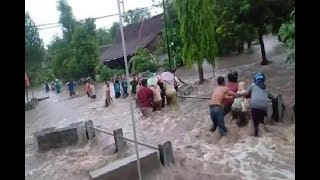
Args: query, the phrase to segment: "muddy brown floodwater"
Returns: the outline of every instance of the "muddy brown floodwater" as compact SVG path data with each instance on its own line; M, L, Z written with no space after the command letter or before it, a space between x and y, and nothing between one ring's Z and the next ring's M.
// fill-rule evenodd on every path
M221 138L217 132L213 133L208 131L212 123L209 114L209 100L181 99L178 107L167 107L160 112L154 113L153 118L143 118L137 108L134 109L138 140L156 145L168 141L173 143L175 159L175 166L170 168L163 168L148 175L145 179L168 179L179 180L210 179L225 180L238 179L249 180L257 179L261 180L268 179L278 180L283 179L295 179L295 124L291 113L286 112L284 123L275 123L268 120L265 127L260 126L261 138L252 137L252 125L251 120L247 127L239 128L232 122L228 114L225 119L226 125L231 131L226 137ZM32 133L40 129L53 126L57 126L92 119L95 125L110 131L118 128L122 128L126 137L133 137L129 104L128 99L116 99L110 107L104 108L103 84L97 84L97 100L93 101L87 98L82 86L77 89L78 96L70 98L66 90L60 95L49 93L50 98L41 102L36 109L25 113L25 179L40 180L48 179L53 180L77 180L88 179L89 171L103 166L108 163L134 154L133 144L129 143L128 151L122 153L114 154L113 137L97 132L97 138L85 145L58 149L43 153L36 152L34 147ZM288 108L295 103L295 73L294 66L284 65L286 50L273 36L265 36L265 43L268 59L274 63L263 68L259 64L261 59L259 46L254 46L251 51L239 56L234 56L218 58L215 76L225 76L230 67L238 70L239 80L246 82L247 86L252 82L253 76L257 71L262 70L266 75L268 87L274 95L282 94L284 102ZM191 95L202 96L210 96L216 83L212 73L212 66L204 64L205 83L201 85L194 85ZM197 67L189 69L183 68L178 69L177 73L186 83L195 84L198 79ZM36 92L36 96L43 96L43 92ZM139 146L139 151L147 148Z

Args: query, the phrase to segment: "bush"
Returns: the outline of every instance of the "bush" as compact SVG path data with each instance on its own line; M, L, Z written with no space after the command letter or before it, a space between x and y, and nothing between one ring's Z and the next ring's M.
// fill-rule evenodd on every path
M183 60L177 56L175 57L173 57L173 60L172 58L170 63L171 65L171 69L174 69L180 67L184 65L183 62ZM169 59L167 57L164 61L163 65L161 66L164 67L166 71L169 71L170 69L169 63ZM176 61L176 68L174 65L174 61Z
M291 19L289 22L282 24L282 25L279 30L279 33L278 33L285 44L289 50L289 54L286 62L293 63L291 64L295 63L295 11L293 11L291 15Z
M124 74L124 70L120 69L111 69L108 67L104 65L104 67L103 65L99 71L99 80L102 81L110 80L115 74L119 76L123 74Z
M138 49L137 51L137 55L133 58L135 58L134 63L134 68L135 72L139 72L137 73L148 71L152 72L156 72L157 70L157 66L152 60L152 56L151 58L150 54L147 49Z

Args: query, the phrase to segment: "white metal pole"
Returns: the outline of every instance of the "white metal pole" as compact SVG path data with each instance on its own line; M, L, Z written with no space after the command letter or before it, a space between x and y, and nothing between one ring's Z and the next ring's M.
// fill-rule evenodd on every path
M129 82L129 73L127 57L126 52L126 48L125 44L123 28L122 15L120 5L120 0L117 0L119 19L120 31L122 40L123 54L125 63L126 75L128 84ZM137 159L138 172L139 176L139 180L142 180L141 173L139 157L139 154L137 140L135 124L134 117L133 106L132 101L132 97L131 93L127 93L129 94L129 98L128 99L130 103L131 116L132 122L133 132L135 144L135 148ZM122 4L123 2L123 0L122 0ZM123 7L124 9L124 6Z

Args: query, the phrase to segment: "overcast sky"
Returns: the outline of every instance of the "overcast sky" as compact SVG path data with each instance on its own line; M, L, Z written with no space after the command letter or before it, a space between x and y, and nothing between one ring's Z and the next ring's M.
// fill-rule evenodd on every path
M114 14L118 13L117 0L67 0L69 4L72 8L73 13L76 19L84 19L90 17L96 17ZM58 22L59 17L59 13L56 9L57 4L57 0L25 0L25 11L28 11L31 17L35 23L37 25L41 24L54 23ZM45 45L49 44L55 34L61 35L61 28L59 27L41 30L40 31L40 36L43 40ZM125 10L134 9L138 7L148 7L153 4L152 0L124 0ZM111 17L105 18L95 20L97 28L109 28L112 24L114 22L119 20L118 16ZM150 10L153 15L161 13L163 10L160 8L154 8Z

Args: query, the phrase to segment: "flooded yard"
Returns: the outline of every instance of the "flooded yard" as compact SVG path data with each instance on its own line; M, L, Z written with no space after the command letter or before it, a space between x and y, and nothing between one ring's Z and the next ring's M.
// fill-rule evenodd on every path
M213 133L208 131L212 123L209 114L209 100L180 99L178 107L166 107L160 112L155 112L151 118L143 118L138 108L134 108L138 140L156 145L170 140L173 144L176 165L171 168L164 168L150 175L144 179L217 179L221 180L238 179L248 180L253 179L295 179L295 125L290 115L286 113L284 123L267 123L266 128L261 127L261 137L257 138L251 136L252 128L251 120L247 127L239 128L232 120L228 114L225 119L226 125L231 131L226 137L221 138L217 131ZM50 179L54 180L58 179L77 180L88 179L90 170L96 169L114 160L134 154L133 144L129 143L128 152L113 154L113 137L97 132L97 137L86 145L79 147L71 147L53 150L45 153L36 153L32 134L36 131L47 127L58 126L88 120L93 120L94 125L110 131L121 127L126 137L133 137L129 103L129 98L114 99L114 103L106 109L104 105L104 85L99 83L96 87L97 99L93 100L89 99L84 91L84 87L78 87L76 96L70 98L66 90L62 94L58 95L53 92L49 93L50 98L40 102L36 109L25 112L25 179L36 180ZM295 68L284 64L285 58L285 51L274 36L265 36L265 42L267 58L274 63L265 67L260 66L261 57L259 46L254 46L250 52L237 56L218 58L214 78L211 65L204 64L204 74L206 81L201 85L194 85L198 80L197 67L178 69L176 73L181 79L190 84L194 84L191 94L196 96L210 97L213 89L216 85L216 76L225 76L230 68L238 69L239 81L245 81L247 86L251 83L256 72L262 70L266 76L266 83L270 91L275 95L281 94L285 103L288 107L295 102ZM35 96L46 96L44 92L36 92ZM139 151L147 147L139 146Z

